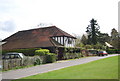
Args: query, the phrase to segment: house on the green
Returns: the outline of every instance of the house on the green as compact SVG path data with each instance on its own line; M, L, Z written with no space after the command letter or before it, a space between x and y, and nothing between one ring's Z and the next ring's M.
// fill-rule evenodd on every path
M53 53L58 53L59 59L63 57L63 52L65 47L74 47L75 45L75 39L77 39L73 36L62 30L55 26L48 26L50 27L45 27L33 29L21 31L18 31L18 32L3 40L5 42L7 42L2 45L2 49L5 50L21 49L36 48L40 48L47 49L51 50L49 51Z

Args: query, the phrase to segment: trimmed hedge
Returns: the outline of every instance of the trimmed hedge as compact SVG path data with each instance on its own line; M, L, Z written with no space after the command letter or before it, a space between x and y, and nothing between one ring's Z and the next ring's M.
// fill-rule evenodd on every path
M55 62L57 58L56 59L56 54L52 53L48 53L51 52L47 49L40 49L35 51L35 55L44 56L46 57L46 63L51 63Z
M63 55L63 59L71 59L80 58L81 57L81 53L79 52L81 52L80 48L65 48L65 51Z
M120 53L120 50L118 49L108 49L105 51L109 54L113 54Z
M56 54L50 53L49 52L46 56L47 58L46 62L49 63L57 62L56 61Z
M81 57L81 53L68 53L64 54L64 57L62 58L67 59L71 59L80 58Z
M34 56L35 54L35 50L41 49L39 48L31 48L29 49L20 49L8 50L3 50L2 53L3 54L10 52L15 52L22 53L27 56Z
M15 52L22 53L27 56L32 56L36 55L41 56L45 56L46 60L46 63L50 63L55 62L57 58L56 59L56 54L50 53L48 52L51 52L47 49L36 48L33 48L29 49L21 49L7 50L8 51L4 50L2 51L2 55L3 54L10 52ZM39 62L41 61L37 59L34 65L41 64Z
M49 53L49 50L47 49L40 49L35 51L35 55L43 56Z

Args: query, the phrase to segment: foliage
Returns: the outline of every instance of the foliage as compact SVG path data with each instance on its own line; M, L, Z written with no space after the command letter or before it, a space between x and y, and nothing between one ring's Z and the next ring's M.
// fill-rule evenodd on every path
M107 53L112 54L120 53L120 50L118 49L107 49L107 51L106 49Z
M90 25L88 25L86 33L87 31L88 35L88 44L93 44L94 46L97 42L97 36L99 32L99 28L100 28L98 24L97 25L97 20L92 19L90 22Z
M85 48L88 49L92 49L92 45L85 45Z
M87 29L86 33L87 31L88 36L88 40L87 44L92 45L97 45L95 44L99 43L103 45L105 45L105 42L110 42L111 39L109 35L107 34L109 33L102 33L99 31L100 27L97 22L98 21L93 19L90 21L90 25L88 25ZM112 38L114 34L114 38L117 34L117 32L114 28L112 31ZM116 47L118 45L114 43L116 43L117 42L112 43L115 44ZM85 41L83 41L83 45L85 42ZM116 40L115 37L114 39ZM85 40L85 36L84 39Z
M95 44L97 45L87 45L89 44L85 45L83 45L85 46L80 49L95 49L100 50L98 49L105 50L106 48L107 47L99 43Z
M120 51L120 35L119 33L118 40L118 48Z
M40 58L36 58L34 64L34 65L38 65L42 64L42 62Z
M65 48L65 52L63 56L63 59L71 59L80 58L81 57L80 48L74 48L68 47L70 48Z
M55 62L57 58L56 59L56 54L51 53L50 54L48 49L35 48L32 48L30 49L17 49L5 51L1 51L3 52L3 54L10 52L17 52L22 53L28 56L28 55L32 55L33 57L33 55L44 56L46 57L46 62L48 63ZM34 63L34 65L38 65L41 64L41 59L36 59Z
M56 54L53 53L49 53L49 50L47 49L40 49L35 51L35 55L44 56L46 57L46 63L51 63L55 62L57 58L56 59Z
M111 32L111 43L112 45L115 49L119 49L120 44L119 43L120 40L119 37L120 39L119 34L115 28L113 28Z
M2 53L3 54L10 52L15 52L22 53L27 56L31 56L35 55L35 50L41 49L39 48L30 48L28 49L20 49L8 50L3 50Z
M35 55L43 56L49 53L49 50L47 49L40 49L35 51Z
M97 45L92 45L93 49L100 49L105 50L106 49L105 46L99 43L95 44Z
M103 45L105 45L105 42L110 42L110 36L106 33L100 33L99 31L97 38L97 43L99 43Z
M82 44L85 45L86 45L88 40L87 39L85 35L83 33L83 35L81 39Z
M56 59L56 54L51 53L47 53L46 58L47 56L46 61L47 63L51 63L55 62L57 58Z

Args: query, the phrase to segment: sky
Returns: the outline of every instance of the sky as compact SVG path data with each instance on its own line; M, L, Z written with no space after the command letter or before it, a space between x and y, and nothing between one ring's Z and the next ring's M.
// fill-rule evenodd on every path
M83 36L81 35L86 34L86 28L90 23L89 21L93 18L97 21L100 27L100 31L103 33L108 33L109 35L112 29L113 28L118 29L118 1L120 0L0 0L0 39L4 39L15 33L19 31L32 29L37 28L40 23L44 23L46 27L47 26L54 25L63 30L73 35L75 34L78 35Z

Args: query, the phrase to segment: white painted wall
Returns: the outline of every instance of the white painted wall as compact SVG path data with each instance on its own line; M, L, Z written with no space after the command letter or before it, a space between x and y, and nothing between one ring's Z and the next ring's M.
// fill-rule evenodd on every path
M64 37L64 46L67 47L74 47L75 45L75 39L71 38L68 39L68 37ZM58 37L58 41L57 41L57 37L53 37L54 41L55 40L60 43L60 38L61 38L61 43L63 46L63 37L62 37ZM72 41L70 45L68 42L68 40L71 40Z

